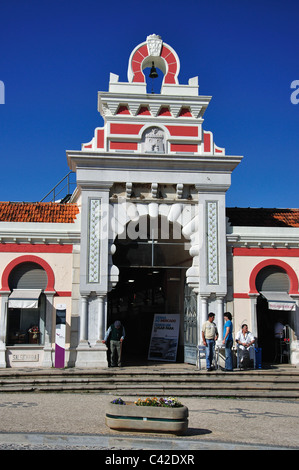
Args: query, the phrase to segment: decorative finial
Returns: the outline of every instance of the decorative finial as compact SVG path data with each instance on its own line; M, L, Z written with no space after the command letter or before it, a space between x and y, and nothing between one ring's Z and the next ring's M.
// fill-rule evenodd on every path
M160 56L162 45L162 41L161 36L154 34L147 36L146 42L147 40L147 45L150 57L151 56Z

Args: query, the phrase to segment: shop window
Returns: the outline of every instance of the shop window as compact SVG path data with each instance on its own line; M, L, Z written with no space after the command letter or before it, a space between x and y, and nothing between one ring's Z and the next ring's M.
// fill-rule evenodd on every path
M20 308L8 308L7 334L7 345L30 344L44 344L45 310L45 298L44 294L41 294L38 304L38 308L34 309Z
M7 324L7 345L32 344L44 344L46 298L43 292L47 285L47 275L43 268L34 263L23 263L14 268L9 277L9 286L11 290L11 294L8 301Z

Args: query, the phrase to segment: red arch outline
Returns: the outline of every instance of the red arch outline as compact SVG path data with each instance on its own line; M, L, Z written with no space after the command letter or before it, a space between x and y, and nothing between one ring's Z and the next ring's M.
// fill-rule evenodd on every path
M25 255L14 259L7 265L3 272L2 277L2 286L1 291L10 291L8 282L9 276L11 272L14 268L20 264L27 262L31 262L35 263L39 265L46 271L48 279L48 283L45 292L51 292L55 291L54 286L55 282L55 278L54 273L50 265L43 259L36 256L30 255Z
M142 71L142 63L145 58L149 56L148 48L146 44L142 44L135 52L131 60L131 64L133 75L132 83L145 83L145 77ZM178 73L178 65L177 60L175 56L171 50L163 43L160 56L164 59L168 66L168 71L164 78L164 84L176 84L176 76Z
M288 265L288 264L281 260L275 259L268 259L261 262L255 266L250 275L249 282L250 291L248 292L251 294L258 294L256 287L256 278L260 270L267 266L273 265L280 267L285 270L290 280L290 289L289 294L299 294L298 289L298 279L296 274L292 267Z

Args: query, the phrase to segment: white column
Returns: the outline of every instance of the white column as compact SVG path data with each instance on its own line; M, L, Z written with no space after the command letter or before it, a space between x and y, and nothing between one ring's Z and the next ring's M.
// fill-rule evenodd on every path
M105 315L105 295L100 295L98 296L99 308L99 340L103 340L105 335L106 326Z
M45 330L44 353L42 365L44 367L53 367L52 354L52 342L54 342L53 331L53 316L54 292L52 293L46 293L46 315Z
M222 342L223 336L223 313L224 315L223 307L223 297L217 296L217 301L216 322L217 327L219 335L218 341L221 345Z
M1 302L0 323L0 368L6 368L6 340L7 322L8 300L8 293L2 293L1 296Z
M250 294L251 302L251 316L250 320L251 322L250 329L253 335L256 337L258 336L257 325L257 299L258 295L256 294Z
M80 316L79 335L79 340L80 342L88 340L87 339L87 321L88 315L87 317L88 305L88 296L86 295L81 295L81 309Z
M202 327L203 323L207 320L208 316L208 302L209 295L199 295L200 300L200 304L199 306L200 308L198 314L198 319L201 321L198 321L198 340L199 344L201 344L202 338Z

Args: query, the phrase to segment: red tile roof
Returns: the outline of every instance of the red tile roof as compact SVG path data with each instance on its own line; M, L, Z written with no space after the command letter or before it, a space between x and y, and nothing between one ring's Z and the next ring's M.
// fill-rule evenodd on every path
M74 223L76 216L80 212L76 204L67 204L40 202L36 203L18 202L0 202L0 222L30 222L53 223Z
M79 210L77 204L46 203L8 202L0 202L0 222L30 222L53 223L74 223ZM232 226L254 226L277 227L299 227L299 209L278 209L256 208L236 208L226 208L226 214Z
M229 219L230 224L233 226L252 226L275 227L299 227L299 209L280 209L272 208L274 209L266 208L241 208L235 207L235 208L226 208L226 214Z

